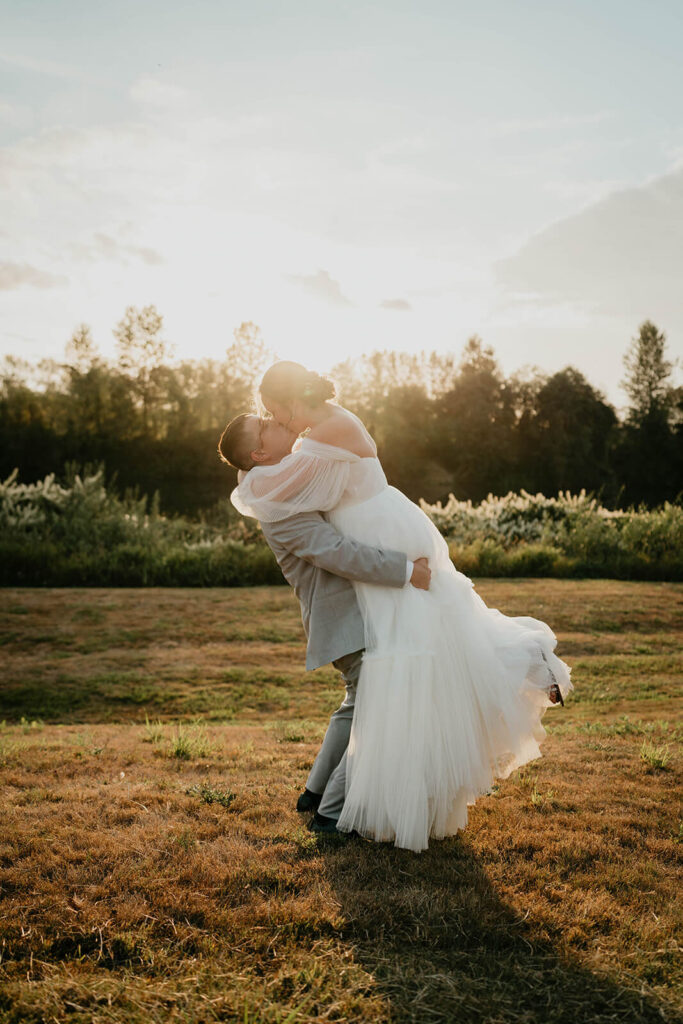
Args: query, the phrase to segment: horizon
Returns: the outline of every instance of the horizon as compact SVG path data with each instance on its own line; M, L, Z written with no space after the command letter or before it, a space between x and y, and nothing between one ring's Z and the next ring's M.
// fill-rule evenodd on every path
M350 360L355 366L365 358L377 355L398 355L416 359L426 364L432 355L456 357L454 371L458 374L458 365L464 357L467 339L458 350L444 351L434 350L406 351L402 350L378 349L343 358L332 364L318 366L316 371L331 378L335 386L340 386L334 371ZM26 379L32 389L38 392L45 391L50 373L58 368L70 365L68 355L65 351L60 359L48 356L35 360L26 360L15 353L0 354L0 359L18 360L16 371L21 378L23 368L28 370ZM515 376L525 380L537 375L547 379L558 373L577 368L570 361L551 372L536 364L528 364L505 371L493 349L493 357L505 381ZM171 342L169 355L161 359L156 365L175 369L186 363L200 363L205 359L219 363L230 357L227 350L215 357L207 356L177 355ZM629 409L628 400L619 406L588 377L584 374L587 384L609 405L613 406L620 420L626 417ZM118 357L111 347L105 354L97 344L97 340L93 338L95 349L95 358L111 369L116 369ZM290 358L271 351L273 362ZM241 324L255 327L263 344L267 346L267 342L260 335L260 327L255 324ZM479 339L482 351L489 351L485 340L475 334ZM405 377L406 367L399 369L399 377ZM159 335L164 338L163 324ZM258 399L254 397L255 409L258 405ZM673 377L677 367L673 367Z

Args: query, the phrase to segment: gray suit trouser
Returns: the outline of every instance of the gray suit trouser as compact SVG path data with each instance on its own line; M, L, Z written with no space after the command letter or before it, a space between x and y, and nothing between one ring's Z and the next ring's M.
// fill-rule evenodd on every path
M331 663L341 674L346 686L345 698L340 706L332 715L319 752L314 762L305 787L313 793L322 794L322 799L317 812L328 817L337 819L341 813L345 797L347 750L353 717L358 679L361 668L363 649L343 656Z

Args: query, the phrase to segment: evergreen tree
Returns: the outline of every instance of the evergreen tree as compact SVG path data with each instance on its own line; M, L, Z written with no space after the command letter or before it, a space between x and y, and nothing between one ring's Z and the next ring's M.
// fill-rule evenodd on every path
M437 410L432 438L433 448L440 465L451 474L450 489L457 497L481 500L490 492L505 493L514 486L512 449L515 414L513 401L514 393L507 385L490 346L484 347L480 337L473 334L464 347L457 373L450 388L435 401Z
M593 491L606 501L613 502L618 494L618 485L609 463L612 436L617 420L615 411L576 368L568 366L552 375L538 379L539 386L533 390L532 410L524 409L517 426L517 451L520 485L533 492L539 491L549 495L566 489L576 493L583 488Z
M631 402L615 453L614 460L624 485L624 501L628 504L644 502L651 506L657 505L679 493L681 488L681 456L677 449L677 438L670 422L675 418L677 392L670 380L674 364L665 358L666 337L649 319L640 324L638 336L632 342L623 359L626 373L621 385Z
M670 380L674 363L665 359L666 336L649 319L640 324L638 337L632 339L631 344L623 359L626 372L625 376L621 382L621 386L631 401L628 418L630 422L639 424L655 410L662 410L667 416L673 404L673 391Z

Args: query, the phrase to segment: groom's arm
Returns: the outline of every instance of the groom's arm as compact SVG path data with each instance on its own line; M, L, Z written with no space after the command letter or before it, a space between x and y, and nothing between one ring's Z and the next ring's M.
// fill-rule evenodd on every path
M274 541L295 556L313 564L335 575L362 582L399 587L403 587L407 582L408 568L408 557L402 552L365 545L343 536L317 512L299 514L277 522L262 523L261 527L268 542Z

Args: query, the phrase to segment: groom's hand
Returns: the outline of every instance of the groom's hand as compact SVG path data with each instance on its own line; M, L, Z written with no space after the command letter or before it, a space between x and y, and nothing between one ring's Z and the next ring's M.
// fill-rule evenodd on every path
M410 582L413 586L419 589L428 590L430 585L431 575L431 571L428 566L428 562L427 558L419 558L414 561L414 567Z

